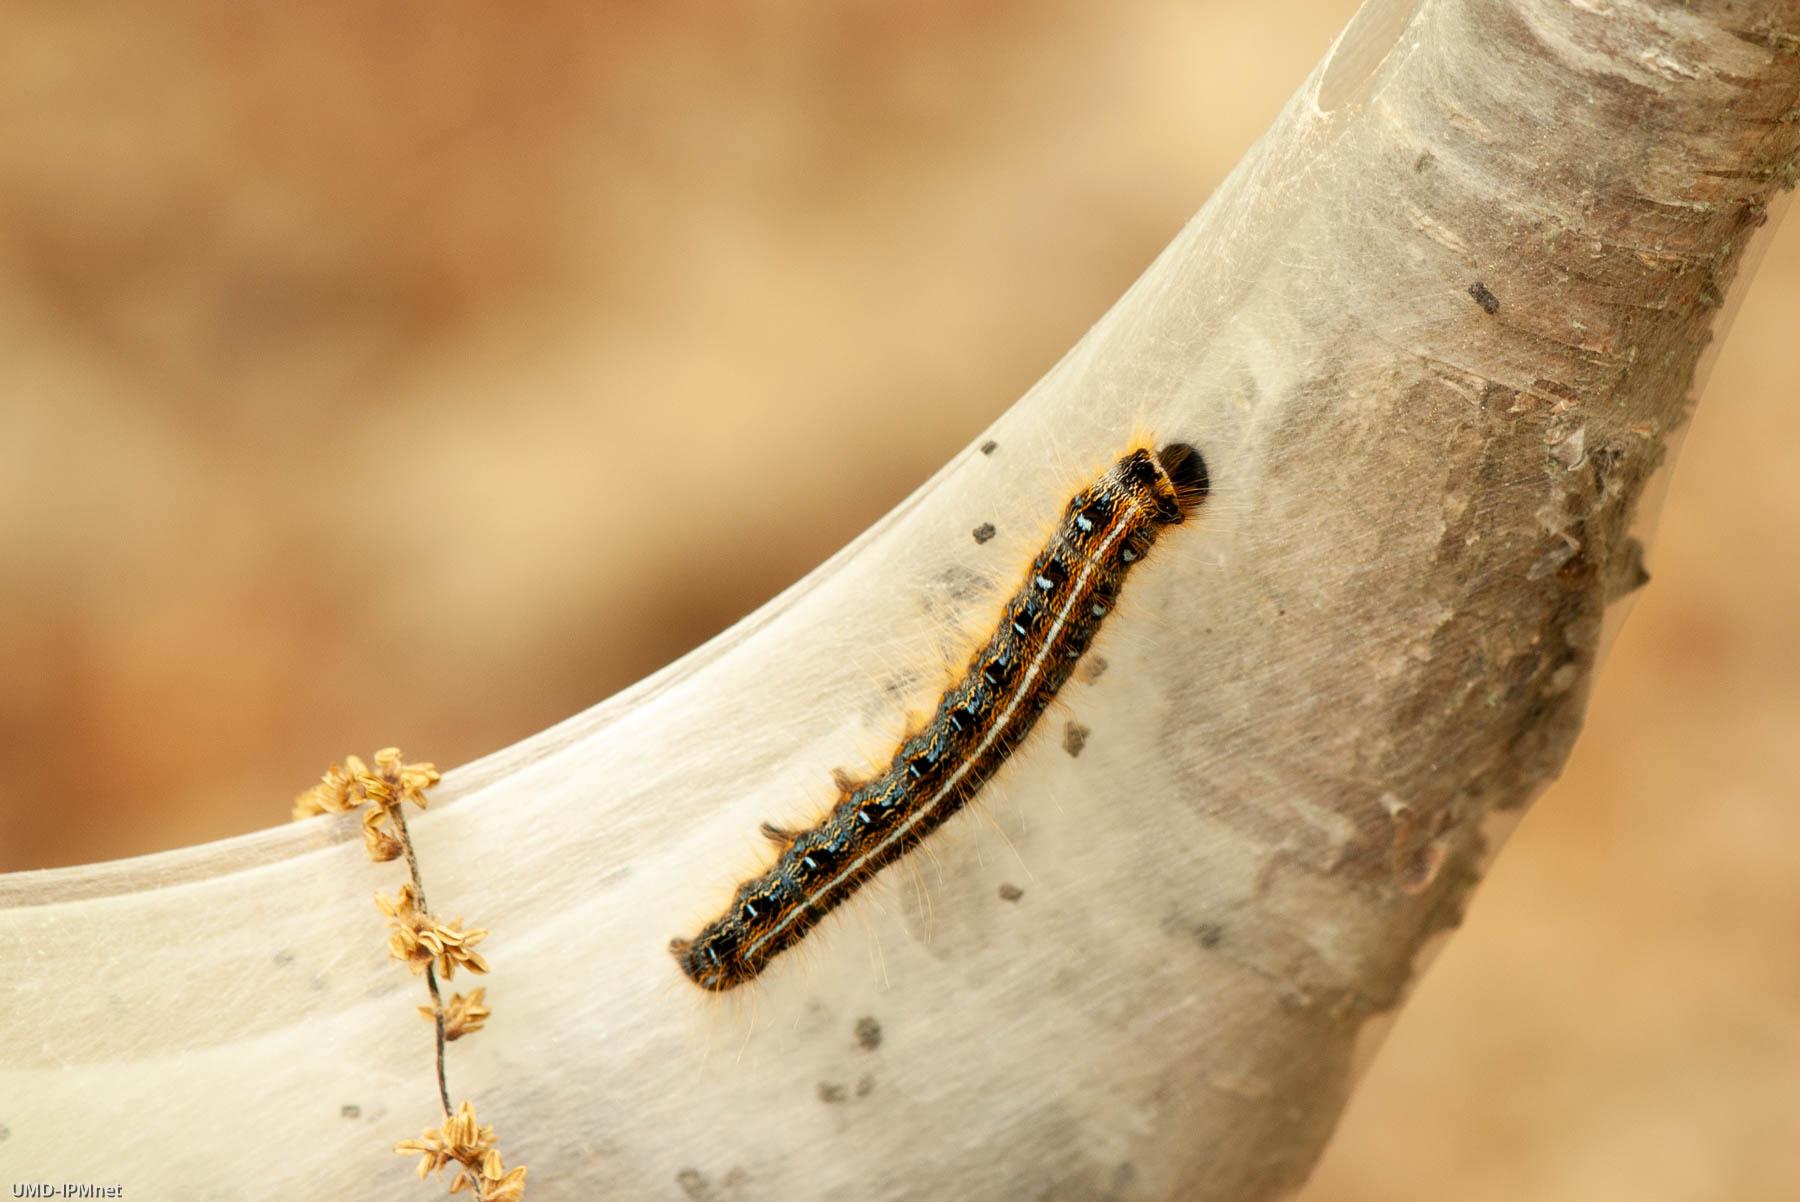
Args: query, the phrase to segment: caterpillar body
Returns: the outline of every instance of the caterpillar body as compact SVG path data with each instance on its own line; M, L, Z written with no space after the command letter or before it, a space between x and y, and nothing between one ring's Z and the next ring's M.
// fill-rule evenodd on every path
M1177 443L1157 451L1134 449L1069 501L1056 531L1032 561L1021 586L1005 605L995 630L973 655L962 678L944 693L925 727L900 743L887 768L873 780L845 793L822 820L803 832L761 827L781 851L769 869L740 885L728 909L691 939L674 938L669 948L689 980L711 993L729 990L757 977L776 956L799 943L822 919L886 866L905 855L975 797L1024 740L1067 680L1111 609L1128 573L1147 556L1163 527L1182 522L1206 497L1210 483L1202 455L1190 445Z

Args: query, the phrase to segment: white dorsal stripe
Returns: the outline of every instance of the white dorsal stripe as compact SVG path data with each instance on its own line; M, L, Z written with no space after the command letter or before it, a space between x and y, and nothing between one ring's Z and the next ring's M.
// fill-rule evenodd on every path
M828 882L809 892L773 926L746 946L742 954L744 961L753 961L770 941L785 931L803 912L817 907L816 899L825 896L886 851L934 812L979 760L1007 730L1056 643L1056 639L1080 599L1087 582L1099 568L1106 554L1131 526L1130 516L1141 509L1133 492L1123 490L1124 503L1099 546L1087 557L1066 596L1060 603L1039 651L1021 676L1002 711L981 740L960 763L945 782L892 831L852 861Z

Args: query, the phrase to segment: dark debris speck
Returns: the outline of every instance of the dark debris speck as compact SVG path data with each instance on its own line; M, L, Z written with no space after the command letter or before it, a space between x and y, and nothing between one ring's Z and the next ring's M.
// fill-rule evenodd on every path
M1083 725L1072 721L1066 725L1063 740L1063 748L1070 757L1079 757L1086 745L1092 730Z
M1496 314L1500 307L1500 299L1481 281L1476 281L1468 288L1468 293L1485 312L1490 315Z
M1009 882L1000 884L998 891L998 895L1000 899L1010 902L1018 902L1024 895L1024 891L1019 887Z
M995 536L996 528L992 523L984 522L973 529L972 535L977 544L984 544Z
M883 1037L883 1031L879 1020L873 1016L863 1016L857 1020L854 1029L857 1045L865 1051L873 1051L880 1047Z
M998 446L997 442L993 440L986 440L980 447L980 452L984 455L992 455Z

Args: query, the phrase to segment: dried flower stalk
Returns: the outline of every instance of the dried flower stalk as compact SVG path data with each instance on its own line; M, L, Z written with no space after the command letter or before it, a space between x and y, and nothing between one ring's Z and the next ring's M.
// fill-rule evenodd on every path
M453 1112L446 1078L446 1043L481 1030L493 1012L486 1006L484 987L443 1002L437 978L453 979L458 967L485 975L488 963L473 947L488 936L487 929L464 929L463 918L442 922L427 909L420 868L405 818L406 801L426 809L428 791L441 777L432 763L407 764L396 747L375 752L372 768L357 756L347 756L342 765L333 763L318 783L299 795L292 810L295 820L362 809L362 831L367 855L377 863L405 857L410 877L394 896L375 894L376 905L390 918L389 950L391 957L424 976L432 1004L418 1008L434 1024L437 1086L444 1124L396 1145L397 1153L421 1155L417 1171L421 1179L454 1163L461 1166L449 1185L450 1194L471 1190L477 1202L517 1202L523 1195L527 1167L507 1168L495 1143L493 1127L478 1124L472 1104L466 1100Z

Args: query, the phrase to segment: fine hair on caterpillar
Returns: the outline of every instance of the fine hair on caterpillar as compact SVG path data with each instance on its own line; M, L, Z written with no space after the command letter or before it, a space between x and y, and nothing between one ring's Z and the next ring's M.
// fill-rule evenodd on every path
M726 910L691 939L674 938L669 948L689 980L705 991L725 992L757 977L775 957L798 944L815 926L885 867L903 857L976 796L1024 741L1068 679L1116 602L1127 574L1148 555L1163 528L1183 522L1206 498L1210 484L1205 460L1193 446L1175 442L1157 451L1135 448L1068 500L1059 525L1033 559L990 635L981 642L959 679L945 690L922 729L902 740L885 769L864 784L840 778L840 800L811 828L790 831L764 822L760 830L780 851L773 865L740 885Z

